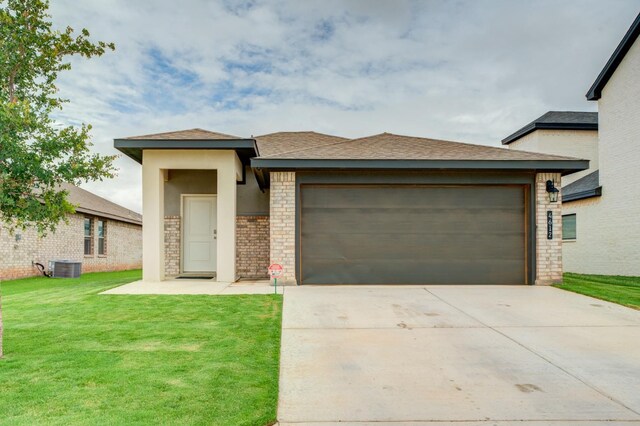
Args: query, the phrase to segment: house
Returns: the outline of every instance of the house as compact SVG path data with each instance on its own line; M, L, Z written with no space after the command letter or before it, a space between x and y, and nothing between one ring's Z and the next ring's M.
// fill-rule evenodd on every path
M590 159L590 166L587 170L564 177L562 183L564 236L563 241L563 262L566 271L579 273L640 276L640 174L637 169L640 162L640 40L640 18L639 14L587 93L587 99L598 103L598 112L549 112L502 141L510 148L542 153L571 156Z
M143 183L143 280L152 282L181 277L213 278L224 282L265 277L269 263L280 263L284 270L281 281L290 284L546 284L562 280L561 205L555 198L561 177L588 169L589 161L568 157L385 133L356 139L350 139L312 132L281 132L246 138L199 129L115 139L114 147L142 165Z
M142 255L142 219L141 215L73 185L66 184L62 187L69 192L68 200L76 206L76 212L68 216L68 223L60 223L55 232L40 238L32 227L24 231L17 230L12 235L6 227L0 227L0 280L13 279L37 275L41 272L35 267L34 261L47 267L50 260L70 260L82 262L82 272L90 272L122 270L140 268Z

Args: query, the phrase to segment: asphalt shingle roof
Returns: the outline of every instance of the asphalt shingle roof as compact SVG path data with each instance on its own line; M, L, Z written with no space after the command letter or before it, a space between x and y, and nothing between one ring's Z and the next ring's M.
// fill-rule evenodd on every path
M550 111L533 121L502 140L503 144L507 145L538 129L576 130L598 130L598 112L560 111Z
M502 148L418 137L405 136L387 133L380 134L356 139L337 141L323 145L309 147L297 150L267 155L261 155L261 159L271 158L284 159L368 160L575 160L575 158L536 153Z
M574 158L481 145L386 133L354 139L318 133L313 131L279 132L244 139L224 134L197 129L156 134L116 140L116 142L143 143L148 145L134 146L117 146L121 151L140 162L143 149L162 149L166 142L168 149L180 149L183 141L187 149L200 149L192 143L215 143L202 149L216 149L215 141L222 143L251 141L257 149L251 154L252 158L261 161L286 160L372 160L376 161L401 160L506 161L574 161L579 159ZM148 142L154 142L158 146L149 146Z
M61 187L69 192L68 201L77 206L76 211L80 213L85 213L130 223L142 225L142 215L103 198L86 190L70 184L63 184Z
M232 140L243 139L236 136L210 131L198 128L169 132L127 137L121 139L130 140Z
M599 171L597 170L589 174L564 187L562 190L562 197L564 202L597 196L601 195L601 188L599 182Z
M329 145L349 140L342 137L319 133L311 131L299 131L297 132L278 132L255 137L260 155L262 157L285 155L289 152Z

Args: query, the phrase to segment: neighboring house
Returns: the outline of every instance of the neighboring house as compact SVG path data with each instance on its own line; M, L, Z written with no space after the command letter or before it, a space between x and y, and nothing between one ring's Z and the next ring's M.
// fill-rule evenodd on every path
M69 192L68 200L76 206L76 213L68 216L68 223L60 223L55 233L49 233L44 237L39 237L34 229L30 228L24 231L16 230L12 235L6 227L0 226L0 280L13 279L41 274L33 263L42 263L47 269L49 260L65 260L82 261L82 272L110 271L140 268L142 255L142 219L141 215L80 188L69 184L62 187Z
M560 182L561 176L588 169L588 161L574 158L385 133L354 140L311 132L281 132L257 137L243 138L197 129L118 139L114 140L115 147L142 165L144 226L143 231L143 281L160 281L177 276L214 277L219 281L266 277L268 263L278 262L285 268L282 280L288 284L548 284L562 279L561 205L547 193L547 181Z
M598 113L572 112L550 112L502 141L511 148L543 153L572 156L591 160L589 169L563 178L563 217L564 227L563 262L566 271L579 273L640 276L640 155L640 26L639 14L586 95L588 100L598 101Z

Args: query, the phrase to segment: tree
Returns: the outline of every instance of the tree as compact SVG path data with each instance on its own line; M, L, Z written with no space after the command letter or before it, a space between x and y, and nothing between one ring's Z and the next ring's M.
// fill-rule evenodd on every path
M89 40L90 33L84 28L77 34L70 26L63 30L54 30L49 12L49 0L0 0L0 223L11 231L33 226L41 236L54 229L75 209L67 200L68 193L59 187L63 183L79 184L87 181L100 180L114 175L113 156L105 156L91 153L90 125L65 126L55 120L54 115L68 100L59 97L56 82L59 73L71 69L68 58L75 55L87 58L103 55L106 50L114 50L114 44L100 41L95 43ZM2 317L0 311L0 358L2 355Z

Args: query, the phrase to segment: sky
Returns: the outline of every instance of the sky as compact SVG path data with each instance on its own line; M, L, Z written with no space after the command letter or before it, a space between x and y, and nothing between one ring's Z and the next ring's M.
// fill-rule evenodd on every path
M120 154L113 147L113 138L197 128L246 137L278 131L310 130L347 137L359 137L385 132L498 146L503 138L549 110L597 111L597 102L586 101L585 94L640 10L640 0L478 0L464 1L292 0L288 1L124 0L51 0L51 13L56 27L88 28L93 39L116 43L116 51L88 60L72 57L72 69L59 76L60 95L71 100L56 118L67 124L91 123L93 150L106 154ZM118 177L113 180L83 184L84 188L141 213L141 166L124 155L117 159Z

